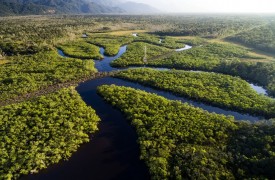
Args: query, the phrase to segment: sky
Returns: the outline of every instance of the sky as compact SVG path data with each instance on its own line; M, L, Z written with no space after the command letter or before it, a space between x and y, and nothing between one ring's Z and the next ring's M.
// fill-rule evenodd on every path
M131 1L145 3L157 8L163 11L168 12L204 12L213 13L215 12L230 13L275 13L275 0L128 0Z

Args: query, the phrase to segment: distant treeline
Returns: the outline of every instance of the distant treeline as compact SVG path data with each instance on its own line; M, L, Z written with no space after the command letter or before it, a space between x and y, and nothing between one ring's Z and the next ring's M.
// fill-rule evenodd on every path
M246 31L236 35L237 36L228 37L229 41L230 40L236 41L255 48L258 49L275 54L275 23L270 23L270 24L263 26L258 27L253 29L249 31Z

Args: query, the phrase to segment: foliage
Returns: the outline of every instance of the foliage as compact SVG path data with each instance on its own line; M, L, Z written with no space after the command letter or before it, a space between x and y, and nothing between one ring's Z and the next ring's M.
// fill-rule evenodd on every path
M213 71L220 72L233 75L242 77L243 78L257 83L261 85L266 87L269 95L275 97L275 75L274 77L275 71L275 63L268 63L260 62L254 63L244 62L234 61L230 62L226 61L222 61L219 65L213 69Z
M270 178L274 177L274 171L270 170L274 167L275 149L275 126L260 125L256 125L247 123L235 123L233 118L208 112L177 101L171 101L159 96L130 88L114 86L115 85L98 87L98 92L110 103L124 112L135 128L137 132L141 153L141 157L146 163L153 179L224 179L247 178ZM247 168L253 163L257 168L252 170ZM246 142L249 142L250 151L246 150ZM243 137L243 132L247 135ZM253 154L249 154L252 150ZM264 166L260 166L262 162ZM248 130L247 132L244 127Z
M166 64L173 64L174 66L181 65L188 68L196 68L197 65L201 66L202 62L206 67L209 63L209 66L217 64L222 60L235 60L241 58L254 58L247 55L248 51L246 49L237 47L237 46L214 43L210 43L212 44L207 44L200 47L195 47L186 51L182 51L178 53L175 53L171 56L166 58L153 61L152 60L149 64L155 65Z
M125 67L129 65L140 65L144 64L145 50L145 46L146 48L146 56L147 60L151 60L149 59L154 58L170 52L171 52L171 50L164 47L162 47L141 42L134 42L127 46L127 52L124 54L119 58L112 62L111 65L117 67Z
M265 95L260 95L255 91L252 88L247 82L237 77L233 77L228 75L224 75L215 73L198 72L176 71L178 70L166 71L160 71L149 69L130 69L125 71L121 71L115 74L115 77L117 77L141 83L150 86L157 88L166 90L184 96L201 101L207 102L215 105L232 109L248 113L262 115L269 117L275 117L275 100L264 96Z
M102 59L103 57L100 53L100 48L94 45L90 44L80 41L74 42L76 41L74 41L67 43L58 45L58 48L62 50L64 53L66 55L70 57L76 58L87 59Z
M237 60L240 58L246 58L248 57L253 58L248 55L246 49L241 48L234 46L215 43L211 43L213 44L208 44L201 47L195 47L186 51L175 52L167 57L165 56L163 57L161 56L152 60L151 61L149 57L148 65L153 66L162 66L171 68L194 69L205 69L212 70L221 63L219 62L226 60L226 61L231 60ZM119 66L133 65L137 65L144 64L140 60L137 62L135 57L131 59L127 58L127 62L119 63ZM118 61L125 57L131 52L137 50L130 49L130 45L126 54L112 64L118 66ZM148 49L148 54L150 51Z
M209 71L223 73L241 77L242 78L252 81L266 87L268 90L270 95L273 96L275 95L275 90L274 86L275 78L274 74L275 72L275 63L269 62L251 62L241 61L244 57L244 59L248 58L252 59L258 57L251 56L247 54L247 50L236 46L222 44L212 43L199 47L195 47L191 49L177 53L172 54L168 57L159 58L152 61L148 61L148 65L151 66L174 68L180 69L197 70Z
M246 45L251 46L264 51L274 53L275 51L275 23L270 23L270 24L263 26L257 27L249 31L242 32L234 36L227 38L230 40L231 40L246 44Z
M183 38L179 38L179 42L180 42L190 45L194 47L195 46L202 46L206 44L208 44L208 43L205 39L197 37L187 37L189 38L184 37Z
M137 38L135 38L135 42L144 42L155 45L162 46L167 48L174 49L183 48L184 46L185 45L177 40L177 39L170 37L167 36L161 37L154 35L147 34L143 33L139 33Z
M66 88L55 93L40 97L31 101L7 106L0 108L0 165L0 179L17 179L20 175L39 172L38 171L47 167L52 164L57 163L63 159L67 159L78 149L79 145L89 141L89 135L87 134L93 133L97 130L97 126L99 119L94 110L86 105L76 91L72 88Z
M169 29L166 29L157 31L157 34L161 35L176 36L199 36L208 38L212 38L225 37L229 35L244 31L263 24L267 21L265 19L254 16L242 16L230 15L232 16L224 15L211 15L207 16L195 15L189 16L191 15L182 16L178 16L167 16L162 19L163 23L165 22L169 22Z
M0 66L0 100L4 100L24 94L40 89L46 86L58 83L77 79L81 77L87 76L97 71L94 67L94 63L92 60L84 61L77 59L63 58L58 56L57 52L49 51L41 52L34 55L13 57L9 63Z
M232 166L235 166L234 173L237 179L273 179L275 176L275 171L274 173L275 166L274 161L275 163L275 124L272 120L267 123L260 122L255 124L244 123L240 123L238 129L234 133L230 139L228 149L233 155L233 162Z
M127 117L135 127L139 137L138 141L140 145L141 153L141 159L144 159L148 166L153 179L167 179L175 174L178 176L185 172L192 169L194 167L188 165L185 167L187 171L184 171L184 166L174 166L174 158L177 159L175 152L182 150L181 146L185 145L188 146L195 151L195 147L202 146L210 147L217 151L221 150L227 139L227 131L232 131L235 127L233 119L222 115L212 114L197 108L175 101L170 101L162 97L133 89L131 88L113 86L103 86L99 87L98 91L106 100L126 113ZM215 161L213 166L225 166L220 161ZM213 177L212 174L200 172L209 177ZM225 168L226 173L229 174L228 177L233 175ZM181 153L180 155L187 158L188 154ZM206 152L206 158L211 154ZM191 178L195 173L190 172ZM191 159L187 162L191 164ZM211 172L212 168L208 170Z
M68 32L68 27L65 22L63 25L58 19L36 18L15 18L11 19L7 18L5 19L0 19L1 26L0 27L0 49L7 55L33 54L38 52L42 50L48 49L50 48L46 45L58 38L65 38ZM81 24L81 22L78 23Z
M96 44L94 45L100 46L105 48L105 55L111 56L115 56L119 51L119 48L123 45L127 44L133 41L133 37L129 36L114 36L106 34L92 34L88 40L86 41L92 44Z
M205 70L234 75L256 82L267 87L270 95L275 95L275 63L264 63L242 62L248 58L255 58L248 55L246 49L230 46L215 44L208 44L195 40L175 40L168 37L160 44L159 37L163 38L167 35L195 35L212 38L217 37L223 37L252 29L266 23L267 19L271 20L275 17L237 16L223 16L210 15L206 17L201 15L143 16L127 15L81 16L62 15L58 16L0 17L0 52L5 55L5 64L0 63L0 101L4 100L44 88L49 85L77 79L95 72L94 62L60 57L53 50L53 46L78 39L84 32L90 36L83 40L106 48L105 54L116 55L120 46L140 39L148 42L148 57L154 57L147 62L152 66L164 66L172 68ZM273 179L274 175L274 124L261 124L233 123L232 118L209 113L178 102L171 101L155 96L122 88L118 91L108 88L101 90L110 102L115 99L113 104L122 109L137 128L142 156L146 161L155 179L181 179L185 178L208 179L230 179L234 177L238 179ZM84 128L88 131L86 122L80 121L79 117L85 119L89 114L86 106L76 103L72 90L63 90L51 96L56 97L49 100L45 96L33 101L0 108L0 134L8 133L13 134L1 140L0 161L1 166L0 179L16 178L21 174L33 172L60 160L68 158L71 152L75 151L79 143L84 142L88 132L84 132L86 135L76 133ZM158 31L158 36L153 33L146 37L118 36L96 33L101 31L108 32L123 30L144 30L148 32ZM122 65L143 64L144 48L141 44L139 49L129 49L138 44L128 45L128 50L134 52L133 58L123 61ZM173 48L182 43L190 43L196 46L201 45L185 52L175 53L170 58L161 56L169 51L161 45ZM78 128L72 133L67 134L68 128ZM53 121L58 118L63 122ZM55 4L55 1L46 1L50 3ZM37 131L43 133L36 136ZM78 140L72 142L73 137ZM94 125L91 132L95 130ZM48 142L49 138L54 139Z
M11 56L12 55L23 55L34 54L44 49L46 49L46 47L40 47L36 44L31 42L23 42L21 41L13 42L9 40L1 42L0 43L0 49L1 53L2 51L7 55Z

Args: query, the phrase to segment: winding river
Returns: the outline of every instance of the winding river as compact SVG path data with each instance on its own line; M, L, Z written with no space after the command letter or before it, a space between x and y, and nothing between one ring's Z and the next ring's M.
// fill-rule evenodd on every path
M61 179L112 179L116 180L141 179L145 180L150 178L147 168L144 162L139 159L139 147L137 143L137 136L134 129L130 126L125 117L120 111L114 108L108 103L107 103L97 94L96 90L98 86L106 84L115 84L121 86L131 87L160 95L172 100L179 100L183 102L187 102L193 105L204 109L210 112L234 116L238 120L245 120L256 121L262 118L236 112L219 108L199 102L176 96L168 92L158 90L135 83L111 77L104 78L91 80L82 83L76 88L84 101L96 111L101 120L99 127L99 131L90 137L91 141L88 143L81 145L79 149L72 156L68 161L63 161L57 164L53 165L37 174L29 175L22 178L23 179L52 179L50 180ZM109 71L119 70L110 66L110 62L120 57L127 50L127 46L122 46L118 54L113 57L104 56L104 49L100 47L100 52L104 57L104 59L99 61L95 61L95 65L99 72L111 72ZM260 93L265 93L264 89L254 85L252 87ZM64 53L58 49L58 53L62 56L65 57ZM190 45L180 50L186 50L192 48ZM170 70L166 68L155 68L161 70Z

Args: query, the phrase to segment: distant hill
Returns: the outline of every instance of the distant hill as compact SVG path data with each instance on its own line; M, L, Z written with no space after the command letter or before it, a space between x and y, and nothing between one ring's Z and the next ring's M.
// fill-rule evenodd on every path
M118 5L122 3L121 0L87 0L87 1L99 4L99 5L113 7L118 7Z
M88 2L84 0L0 0L0 14L1 16L12 15L28 15L32 14L36 15L41 14L78 14L87 13L91 14L110 13L121 13L125 12L125 10L115 7L104 6L100 4L92 2Z
M149 14L160 13L161 11L149 5L143 3L129 2L131 1L123 3L122 3L118 5L118 7L124 10L128 13L143 14Z
M158 13L158 10L146 4L141 3L129 2L125 2L125 0L66 0L0 0L0 16L15 15L26 15L61 14L90 14L113 13L132 13L139 14Z
M158 13L161 11L149 5L142 3L138 3L130 1L124 0L88 0L91 2L97 3L104 6L114 7L118 7L121 9L122 9L128 13L141 14L147 14Z

